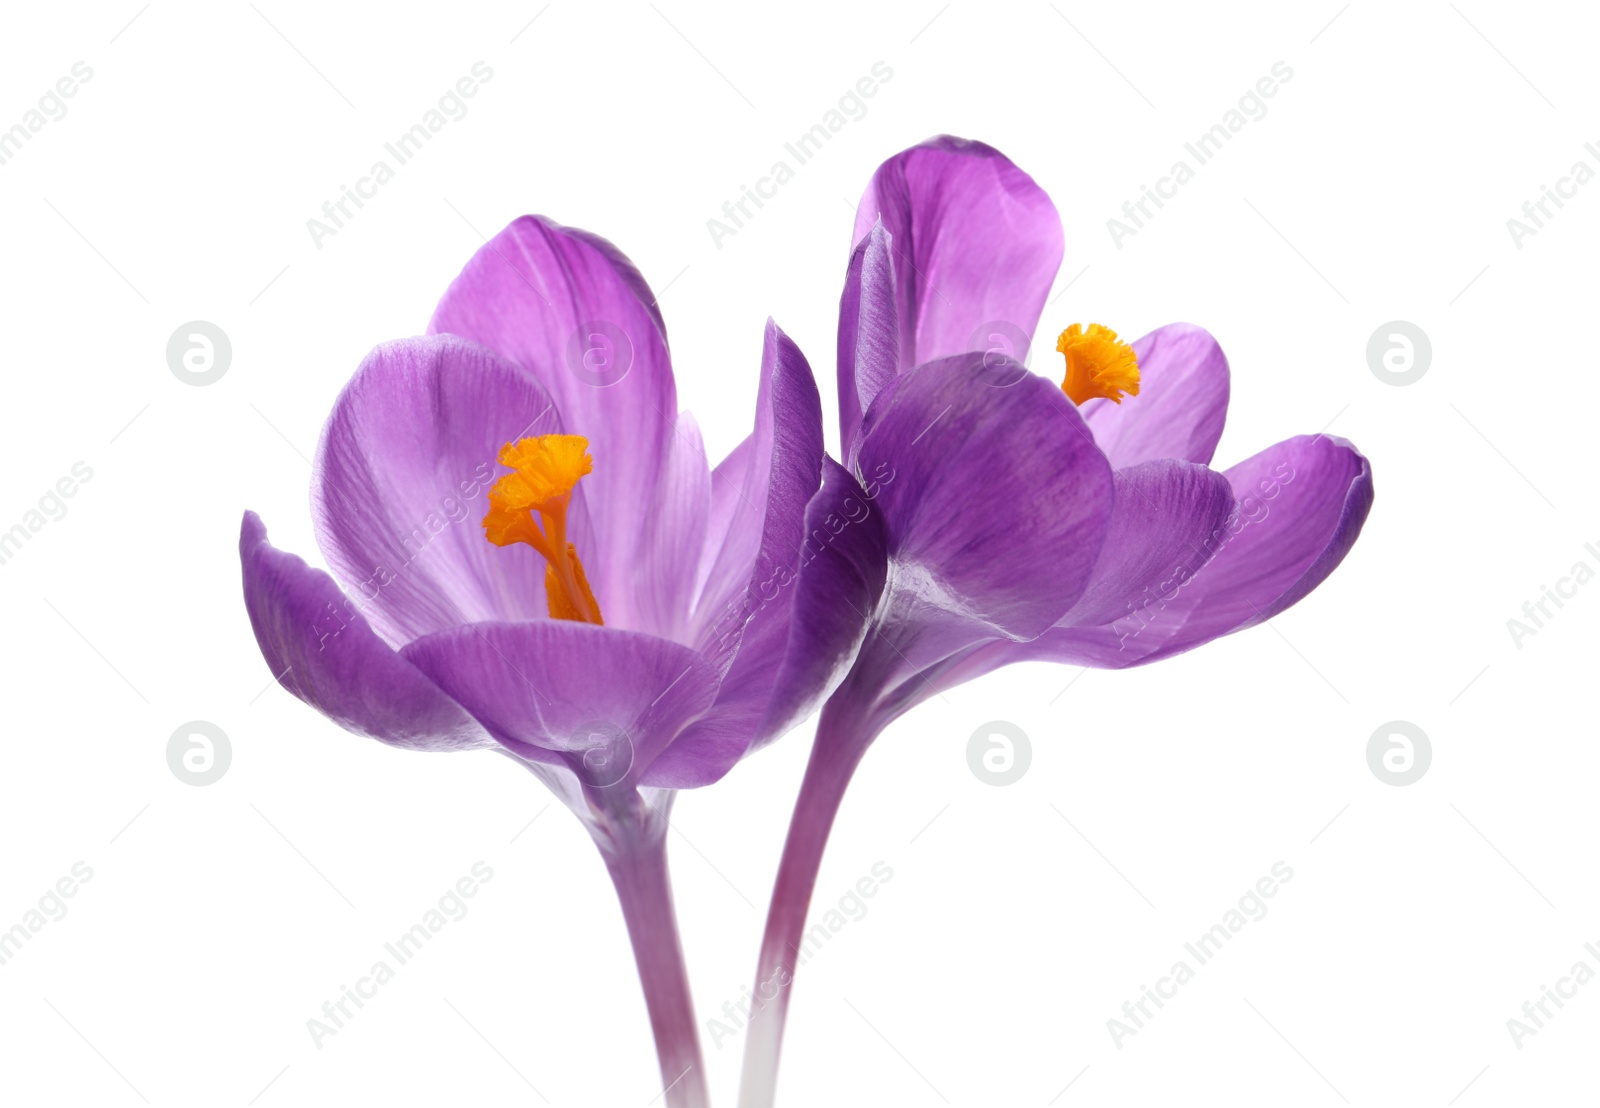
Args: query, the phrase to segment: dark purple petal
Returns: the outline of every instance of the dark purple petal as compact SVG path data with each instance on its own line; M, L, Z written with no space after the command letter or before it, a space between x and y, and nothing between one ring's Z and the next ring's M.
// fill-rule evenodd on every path
M962 664L959 681L1015 660L1046 660L1105 668L1121 668L1165 658L1269 619L1307 595L1333 571L1355 542L1373 501L1370 464L1348 441L1323 435L1288 439L1226 472L1236 501L1234 512L1202 542L1209 558L1195 571L1192 562L1178 563L1122 617L1101 626L1058 627L1022 647L987 649Z
M1288 439L1225 471L1237 501L1238 516L1219 540L1230 539L1196 577L1192 611L1159 656L1176 654L1222 635L1271 619L1309 594L1338 566L1358 538L1374 499L1370 462L1346 439L1318 434Z
M1113 501L1111 470L1075 409L1058 387L1001 358L1011 370L1006 388L992 386L995 356L969 352L919 367L879 395L866 420L857 458L857 475L885 518L895 592L913 595L919 608L956 615L998 637L1029 639L1055 623L1082 594L1101 547Z
M882 593L887 566L883 521L849 471L825 458L823 486L807 507L804 533L796 570L777 573L760 584L756 596L757 607L744 631L737 654L711 710L681 736L652 766L646 783L679 788L701 786L717 779L750 750L777 738L810 713L848 669Z
M876 223L853 251L841 300L837 347L841 445L841 455L848 459L864 415L877 393L899 373L899 325L896 313L894 273L889 238L881 223Z
M640 274L622 254L602 239L532 215L514 221L476 253L442 298L428 331L461 335L490 348L529 371L553 397L565 433L587 436L595 468L582 484L597 543L578 546L590 582L607 618L637 607L632 598L639 551L655 546L654 530L683 523L656 510L650 501L671 444L678 410L665 332L654 298Z
M729 518L718 545L709 546L705 584L696 611L694 643L720 666L733 656L746 623L759 606L758 590L774 575L793 572L797 564L807 505L819 487L824 450L820 400L809 364L797 346L769 319L764 336L761 377L753 432L739 451L744 473L726 473L721 496ZM702 534L704 524L689 525Z
M1031 178L991 146L942 135L892 157L877 170L858 207L853 242L859 244L880 220L890 237L897 288L900 370L962 351L990 348L991 324L1006 324L1022 337L1032 335L1064 252L1060 219L1048 196Z
M496 548L486 541L481 523L487 508L487 492L503 469L496 463L499 450L508 440L560 430L548 396L530 376L489 350L449 335L390 342L372 351L343 390L324 429L318 452L312 491L313 515L323 555L350 592L362 599L377 630L395 646L440 629L478 621L546 618L543 561L526 546ZM587 566L591 539L584 517L581 486L570 513L572 535ZM596 583L595 591L609 617L609 599Z
M1087 401L1081 410L1096 440L1114 467L1119 469L1153 459L1176 458L1208 465L1222 433L1229 399L1229 366L1221 348L1207 331L1192 324L1174 323L1158 329L1133 343L1141 378L1139 394L1116 403L1101 399Z
M596 786L634 784L684 727L705 712L716 692L719 676L696 652L682 645L648 635L573 621L546 620L521 624L488 623L442 631L410 643L401 654L465 707L497 740L525 758L549 764L564 763L586 783Z
M240 547L245 602L263 659L284 688L346 729L397 746L426 750L455 750L494 745L492 740L466 711L379 638L328 574L309 568L300 558L273 548L267 539L264 525L253 512L245 512L241 528Z
M887 543L884 518L849 471L825 457L822 487L807 507L798 570L786 619L766 619L763 627L781 627L786 633L781 669L763 721L755 733L757 746L777 737L808 715L848 668L886 585ZM758 673L762 662L758 653L747 659L742 651L734 672Z

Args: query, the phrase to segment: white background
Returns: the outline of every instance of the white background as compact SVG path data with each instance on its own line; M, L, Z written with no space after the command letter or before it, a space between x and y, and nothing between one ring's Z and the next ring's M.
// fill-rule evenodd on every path
M0 531L82 460L94 476L0 573L7 741L0 795L0 928L16 922L79 860L94 876L0 973L0 1097L9 1103L135 1105L533 1104L646 1106L661 1089L624 932L602 866L576 820L501 757L406 754L346 735L271 683L242 610L236 544L241 511L260 511L276 544L312 559L307 458L338 388L377 341L420 332L443 288L487 235L526 211L599 232L621 246L662 294L681 391L717 458L749 429L763 321L771 314L810 354L832 423L834 324L855 199L880 160L939 131L996 144L1048 189L1064 217L1068 253L1042 331L1094 319L1134 336L1177 318L1205 324L1230 353L1234 401L1217 462L1228 465L1283 437L1329 429L1372 458L1377 499L1361 542L1321 590L1270 625L1133 673L1021 666L948 694L895 725L864 762L825 862L816 907L828 907L880 859L894 877L802 972L782 1076L786 1105L1458 1104L1462 1107L1592 1099L1600 982L1588 985L1519 1050L1505 1024L1600 940L1592 677L1600 585L1587 586L1519 649L1505 623L1600 543L1592 486L1594 256L1600 183L1589 184L1519 249L1505 223L1600 140L1592 12L1577 4L975 4L727 6L550 4L335 7L286 1L127 3L8 6L1 29L0 125L10 126L80 59L94 76L0 173L0 297L6 320ZM707 1020L748 985L772 873L810 735L805 727L677 807L672 857L698 1009ZM480 859L495 871L470 908L319 1050L305 1026ZM469 107L335 236L314 247L305 225L480 59L495 73ZM715 248L705 224L881 60L894 78L742 231ZM1281 859L1295 877L1145 1028L1116 1046L1105 1025ZM1143 230L1115 246L1105 224L1281 60L1294 78ZM231 369L209 388L179 383L164 361L169 334L192 319L215 321L234 344ZM1430 371L1409 388L1379 382L1365 360L1369 335L1394 318L1419 324L1434 346ZM1034 762L1019 784L996 789L967 769L968 737L996 717L1026 729ZM167 769L168 735L196 718L227 732L234 762L217 784L193 788ZM1367 768L1368 737L1395 718L1427 732L1434 762L1417 784L1394 788ZM731 1104L742 1041L706 1038L714 1092Z

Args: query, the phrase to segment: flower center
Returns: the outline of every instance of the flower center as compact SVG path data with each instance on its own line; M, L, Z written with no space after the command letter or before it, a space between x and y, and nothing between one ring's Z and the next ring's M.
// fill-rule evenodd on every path
M1138 396L1140 382L1137 358L1131 346L1120 340L1114 331L1094 322L1086 327L1074 323L1060 334L1056 349L1065 356L1066 370L1062 386L1064 392L1077 405L1093 398L1106 398L1119 405L1123 394Z
M521 542L534 548L546 561L545 584L550 617L603 624L600 609L590 589L575 548L566 538L566 510L576 483L593 469L593 459L587 452L587 439L581 436L552 434L510 442L501 450L498 461L514 471L501 476L488 493L490 509L483 521L488 541L499 547ZM537 512L542 528L533 520Z

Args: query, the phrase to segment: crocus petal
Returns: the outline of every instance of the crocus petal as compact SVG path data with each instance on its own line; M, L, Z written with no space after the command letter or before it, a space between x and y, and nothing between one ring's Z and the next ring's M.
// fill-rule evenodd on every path
M782 734L806 716L832 688L851 663L886 584L888 543L885 521L852 474L830 458L824 458L823 486L807 507L798 572L788 609L780 620L775 614L758 624L769 638L781 629L785 643L781 666L762 724L755 730L756 747ZM742 672L748 681L763 668L762 652L742 650L728 681Z
M990 384L997 356L973 352L939 360L903 375L877 398L865 421L856 470L886 522L895 591L914 593L919 604L982 626L993 636L1029 639L1055 623L1082 594L1102 543L1113 500L1111 471L1075 408L1057 386L1002 358L1010 375L1007 388Z
M1015 660L1045 660L1104 668L1122 668L1165 658L1269 619L1303 598L1331 573L1355 542L1373 501L1371 471L1367 460L1346 440L1322 435L1288 439L1226 472L1236 502L1234 512L1202 542L1209 559L1192 572L1193 561L1180 562L1130 613L1101 626L1061 626L1019 647L985 647L938 683L943 688Z
M579 548L587 576L609 621L635 609L636 561L662 517L645 499L657 486L678 411L664 326L647 284L626 257L604 240L532 215L514 221L476 253L443 296L428 331L461 335L492 349L530 372L552 396L566 432L587 437L595 468L582 484L598 545Z
M1185 564L1197 570L1209 556L1208 547L1234 508L1234 493L1226 477L1201 465L1165 458L1132 466L1114 473L1114 505L1103 546L1083 595L1059 624L1096 626L1122 619L1173 575L1176 567Z
M899 372L899 327L896 304L895 279L889 237L880 220L854 248L841 298L837 347L841 445L841 454L848 459L863 417L873 399Z
M684 727L712 704L719 676L699 655L685 646L649 635L573 621L547 620L520 624L490 623L450 629L419 639L405 647L401 654L466 708L496 739L523 758L548 764L566 764L587 784L598 786L633 784Z
M711 564L696 612L696 642L700 650L724 666L738 647L740 633L759 605L759 592L770 578L794 572L799 556L807 504L819 487L824 450L820 399L810 367L800 349L769 319L764 336L761 377L754 428L742 455L745 468L725 531L718 544L707 549Z
M445 335L391 342L373 350L339 396L319 444L312 493L317 538L327 561L349 591L363 599L376 629L395 646L446 627L485 620L546 618L542 559L527 546L497 548L486 541L481 525L490 488L503 469L496 464L499 450L508 440L560 430L558 416L540 385L510 362L471 342ZM569 530L588 565L581 484L569 513Z
M1190 611L1151 660L1185 651L1217 637L1269 620L1308 595L1338 566L1358 538L1373 501L1371 464L1347 439L1318 434L1288 439L1225 471L1239 505L1216 554L1195 576Z
M848 470L825 458L822 487L807 507L803 542L795 576L774 576L759 589L758 606L742 634L739 650L710 711L688 729L652 766L645 783L680 788L703 786L718 779L750 750L779 737L807 715L833 688L852 662L885 583L886 545L882 518Z
M704 523L710 513L711 477L698 425L690 413L680 412L648 510L658 518L650 536L650 545L640 552L637 568L639 584L633 591L636 610L629 627L679 642L690 642L689 618L697 587L697 575L706 539Z
M1081 410L1097 442L1114 467L1120 468L1159 458L1176 458L1203 464L1210 463L1223 429L1229 397L1229 366L1221 348L1206 330L1188 323L1173 323L1153 331L1133 343L1140 371L1140 393L1135 397L1125 397L1119 405L1103 399L1089 400Z
M495 745L492 740L465 710L378 637L328 574L308 567L302 559L274 548L268 540L263 522L252 512L245 512L241 528L240 547L245 602L263 659L284 688L346 729L397 746L426 750L453 750Z
M730 526L743 497L743 486L749 475L751 453L755 447L755 434L743 438L712 471L710 499L706 523L706 537L696 581L696 624L708 616L706 606L701 599L727 538Z
M877 170L858 207L853 243L860 243L880 219L892 246L900 335L898 355L901 370L950 354L989 347L987 324L1008 324L1020 336L1032 335L1064 253L1060 219L1048 196L1029 176L991 146L942 135L892 157Z

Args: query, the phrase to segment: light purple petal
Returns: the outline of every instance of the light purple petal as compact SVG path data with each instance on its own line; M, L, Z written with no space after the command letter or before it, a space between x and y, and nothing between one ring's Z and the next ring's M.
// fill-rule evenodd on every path
M633 596L639 552L654 545L652 533L659 525L678 526L680 520L664 520L649 501L672 440L678 408L664 328L649 287L626 257L604 240L533 215L513 222L478 251L444 295L429 326L429 332L461 335L494 350L531 373L553 397L566 433L588 437L595 470L582 481L596 543L578 547L587 576L609 621L642 608Z
M1113 501L1111 470L1073 406L1057 386L1002 359L1014 372L1007 387L992 386L995 355L968 353L936 361L901 377L877 399L866 420L857 459L857 475L885 517L895 592L913 595L918 605L981 626L996 637L1030 639L1055 623L1082 594L1101 547Z
M1132 343L1140 368L1140 393L1117 404L1100 398L1083 404L1083 414L1099 445L1116 469L1155 459L1176 458L1208 465L1223 430L1229 398L1229 369L1227 359L1213 337L1201 327L1185 323L1171 323Z
M829 458L825 460L823 486L807 507L803 540L795 573L776 574L759 587L756 609L743 633L740 648L710 712L686 731L652 767L646 783L680 788L700 786L716 780L750 750L779 737L807 715L829 693L851 664L884 587L887 554L882 519L851 474Z
M520 624L488 623L438 632L407 645L401 654L466 708L497 740L525 758L549 764L564 763L589 785L633 785L674 738L712 703L719 677L701 656L685 646L644 634L573 621L547 620Z
M756 447L756 434L752 433L740 441L712 471L710 499L706 521L706 536L696 577L695 625L699 627L713 617L712 613L718 601L704 600L709 579L728 540L729 531L744 494L743 486L750 478L751 456ZM719 578L721 590L729 590L731 586L729 578Z
M486 541L481 523L487 508L487 492L503 469L496 461L500 446L519 437L558 431L560 422L548 396L530 376L485 348L449 335L390 342L373 350L343 390L324 429L318 450L312 492L314 522L323 555L350 592L364 600L376 629L394 646L447 627L486 620L538 619L547 617L542 560L528 547L496 548ZM589 535L580 494L569 513L571 533L587 566ZM597 586L596 594L609 616L608 599Z
M899 373L899 338L894 271L888 234L879 221L854 248L841 301L837 349L837 368L842 456L848 459L865 412L876 395Z
M860 244L880 219L891 240L900 332L898 355L901 370L950 354L991 347L987 335L996 323L1007 324L1023 336L1032 335L1064 252L1060 219L1048 196L1029 176L991 146L942 135L892 157L877 170L858 208L852 244Z
M626 626L678 642L692 642L690 616L697 589L697 576L707 538L705 523L711 511L711 477L698 425L688 412L678 414L675 430L648 511L656 517L656 524L650 535L650 545L640 552L637 570L638 587L634 588L635 608ZM616 625L619 621L606 612L607 620Z
M252 512L245 512L241 528L240 546L245 604L265 663L283 687L346 729L397 746L423 750L462 750L494 744L467 712L379 638L327 573L311 569L299 558L271 547L262 521Z

